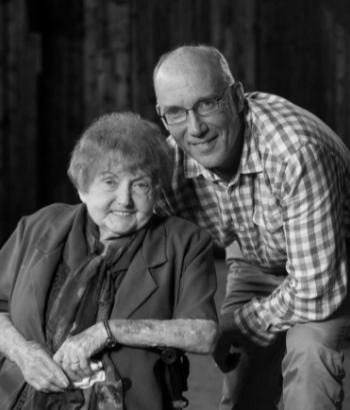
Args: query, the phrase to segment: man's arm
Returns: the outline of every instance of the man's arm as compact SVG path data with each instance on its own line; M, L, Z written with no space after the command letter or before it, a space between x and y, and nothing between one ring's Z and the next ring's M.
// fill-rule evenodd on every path
M234 313L234 321L244 334L259 345L268 345L274 340L278 332L287 330L298 323L323 320L336 311L346 296L347 286L345 235L343 225L343 195L341 191L343 175L337 160L324 148L309 144L302 147L291 156L284 171L281 192L281 203L283 211L283 227L286 239L286 252L288 256L286 267L288 275L283 283L267 298L253 300Z

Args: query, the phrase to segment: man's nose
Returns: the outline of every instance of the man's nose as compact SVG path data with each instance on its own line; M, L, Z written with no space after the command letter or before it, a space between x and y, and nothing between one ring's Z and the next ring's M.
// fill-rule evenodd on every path
M201 122L200 117L196 114L194 110L190 110L188 111L188 115L187 126L188 132L191 136L200 137L202 133L206 130L203 129L204 127L203 123Z

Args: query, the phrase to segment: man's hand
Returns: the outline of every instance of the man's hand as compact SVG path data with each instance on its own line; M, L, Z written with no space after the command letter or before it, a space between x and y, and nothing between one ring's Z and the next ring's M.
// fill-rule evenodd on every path
M45 348L36 342L26 342L17 353L16 363L20 368L27 383L39 391L47 393L58 392L64 391L69 386L69 380L68 378L60 366L53 360L51 356Z
M234 322L232 313L227 313L220 316L219 319L219 329L216 347L214 352L213 357L217 365L222 372L226 373L234 369L237 365L240 359L240 353L234 353L230 352L231 348L239 346L242 335L237 327Z

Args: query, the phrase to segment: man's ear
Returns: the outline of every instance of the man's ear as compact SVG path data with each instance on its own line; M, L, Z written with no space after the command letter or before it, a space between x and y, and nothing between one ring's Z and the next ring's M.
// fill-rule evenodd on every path
M242 112L244 107L244 89L242 83L238 82L236 82L232 87L232 93L233 99L236 109L238 113Z
M157 112L158 116L161 117L161 113L160 106L159 107L158 102L155 107ZM168 126L166 122L162 117L161 119L166 129L169 131Z
M82 203L86 203L86 198L85 193L81 192L83 191L78 190L78 194Z

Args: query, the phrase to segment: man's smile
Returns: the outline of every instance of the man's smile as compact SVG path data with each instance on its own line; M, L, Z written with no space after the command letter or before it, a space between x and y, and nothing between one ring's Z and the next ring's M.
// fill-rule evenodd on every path
M205 147L213 143L218 137L219 136L216 136L209 138L205 140L200 139L194 142L190 142L189 144L196 147Z

